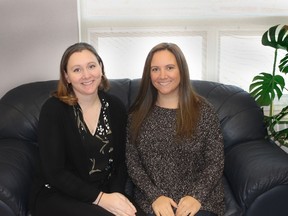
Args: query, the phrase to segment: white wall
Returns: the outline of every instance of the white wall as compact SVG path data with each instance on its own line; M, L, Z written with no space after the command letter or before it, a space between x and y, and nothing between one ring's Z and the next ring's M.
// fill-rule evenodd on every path
M10 89L24 83L44 80L59 79L59 63L64 50L71 44L78 42L77 0L58 0L54 1L38 0L0 0L0 98Z

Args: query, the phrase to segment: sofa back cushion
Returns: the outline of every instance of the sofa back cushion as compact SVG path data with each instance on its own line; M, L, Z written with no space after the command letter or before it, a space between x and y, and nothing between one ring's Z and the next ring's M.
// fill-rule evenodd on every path
M232 146L236 144L254 140L263 139L266 135L266 131L263 122L263 113L261 109L250 95L250 94L238 87L232 85L228 85L215 82L199 80L192 80L191 82L193 87L196 92L208 100L215 108L220 120L222 132L223 133L225 149L228 150ZM131 104L135 100L141 81L140 79L131 80L131 91L129 100Z
M44 102L49 96L52 91L56 89L57 85L57 81L46 81L42 82L37 82L25 84L12 89L3 96L0 101L0 138L11 138L20 139L26 141L31 142L36 145L37 141L37 133L38 119L41 107Z
M240 88L230 85L226 85L214 82L207 81L193 80L192 84L195 90L209 101L215 108L218 114L221 124L226 149L235 144L264 138L267 133L263 124L263 116L262 111L249 94ZM14 138L19 139L37 144L37 132L38 120L41 107L50 95L52 91L56 90L57 86L57 80L50 81L35 82L22 85L15 88L6 93L0 100L0 138ZM132 80L128 79L114 79L110 80L111 87L109 92L121 99L128 110L135 99L140 85L140 79L136 79Z
M196 92L207 99L215 108L221 123L221 127L224 139L225 150L228 150L230 147L240 143L244 143L248 141L263 139L266 135L266 131L265 127L263 123L263 113L261 108L257 104L253 98L247 92L240 88L232 85L227 85L219 83L207 81L202 81L192 81L192 84Z
M12 138L19 139L30 142L37 145L37 133L38 121L41 108L44 102L50 97L51 93L57 89L57 80L52 80L50 81L34 82L21 85L9 91L1 98L0 103L0 138ZM115 95L120 98L128 109L129 103L128 97L130 84L130 79L118 79L116 80L110 80L111 88L109 91L110 93Z

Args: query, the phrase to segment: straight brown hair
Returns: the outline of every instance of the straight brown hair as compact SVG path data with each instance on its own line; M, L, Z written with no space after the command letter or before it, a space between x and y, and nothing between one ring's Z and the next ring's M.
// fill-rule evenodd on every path
M78 100L75 94L71 85L67 81L65 77L65 75L67 72L67 65L70 58L73 53L78 52L82 52L83 50L87 50L94 54L97 59L99 64L100 64L102 71L101 84L100 82L99 90L103 90L106 91L110 88L109 82L105 74L103 61L93 46L89 44L84 42L79 42L81 43L76 43L67 48L64 53L61 59L60 66L60 78L58 82L57 91L55 91L52 95L58 98L65 103L69 105L73 105L77 104Z
M131 121L129 129L131 142L135 143L137 138L139 134L140 129L143 122L150 113L157 100L157 91L153 85L151 81L150 75L151 67L151 62L154 55L157 51L167 50L175 56L176 60L180 73L179 96L179 107L177 110L176 134L178 137L185 136L187 137L192 136L193 133L198 120L199 112L199 102L203 99L193 89L190 79L188 66L184 55L180 48L176 44L170 43L160 43L151 49L151 51L149 52L145 62L139 91L135 101L130 109Z

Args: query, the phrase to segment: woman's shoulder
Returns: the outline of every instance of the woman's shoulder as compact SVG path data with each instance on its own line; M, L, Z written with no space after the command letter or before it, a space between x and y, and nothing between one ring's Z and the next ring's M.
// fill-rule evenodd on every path
M48 122L54 122L59 120L63 118L69 113L70 113L69 108L70 106L61 101L57 98L53 96L51 96L45 101L41 108L39 116L39 122L44 122L45 125Z
M53 105L60 105L64 103L62 102L58 99L58 98L54 96L51 96L48 98L47 99L44 103L43 106L46 105L46 106Z
M117 109L126 110L124 103L121 100L121 99L116 96L106 92L100 91L99 93L100 97L102 97L106 99L109 104L109 106L113 109Z
M217 111L214 105L205 98L202 98L199 103L200 107L199 105L201 116L205 116L209 118L211 118L213 116L218 116Z
M102 92L99 94L100 98L104 98L109 105L109 112L111 116L112 122L118 122L115 124L120 124L122 128L123 127L127 127L125 125L127 121L127 111L124 104L119 98L115 96L105 92Z
M70 105L64 103L54 96L52 96L48 98L44 103L41 109L44 110L53 110L54 112L55 108L57 110L65 109L64 108Z
M212 103L207 100L207 99L203 97L202 96L199 100L200 107L203 109L210 109L214 110L215 109Z

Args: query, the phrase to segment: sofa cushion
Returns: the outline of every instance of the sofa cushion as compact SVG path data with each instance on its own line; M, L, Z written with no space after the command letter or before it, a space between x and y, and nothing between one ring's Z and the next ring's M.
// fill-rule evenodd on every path
M12 138L24 140L36 144L37 142L37 132L38 120L41 107L44 102L49 96L52 90L56 90L57 82L55 81L46 81L42 82L36 82L22 85L13 89L8 92L1 98L0 103L0 113L4 113L4 115L1 115L0 128L0 138Z
M287 153L280 149L276 144L268 142L267 140L258 140L256 141L250 141L236 146L225 154L225 174L237 201L243 208L249 208L258 196L272 189L280 183L284 185L288 185L288 158Z
M265 125L260 123L263 122L263 114L261 108L256 104L255 100L251 97L249 93L238 87L231 85L226 85L219 83L207 81L196 81L191 81L196 92L207 99L215 108L221 123L221 127L224 139L225 151L228 151L229 147L248 141L263 139L266 135L266 130L264 126Z
M13 215L27 215L27 206L32 177L34 173L34 169L38 152L36 146L24 141L13 139L1 139L0 152L0 172L2 177L0 179L0 200L5 201L5 204L15 211ZM2 202L3 208L1 210L5 209L10 210L5 208ZM11 215L7 213L2 215Z

